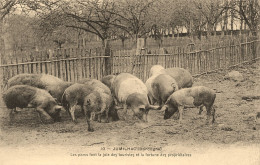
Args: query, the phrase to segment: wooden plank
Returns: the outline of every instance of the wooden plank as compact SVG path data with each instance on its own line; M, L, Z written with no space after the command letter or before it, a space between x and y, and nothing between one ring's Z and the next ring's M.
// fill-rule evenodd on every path
M96 76L96 66L97 68L96 63L96 58L93 58L92 63L92 78L94 78L95 80ZM97 48L93 54L94 57L97 56Z
M97 62L97 79L100 80L101 78L101 67L100 62L102 54L102 50L100 49L98 53Z
M92 58L90 58L89 61L89 78L93 77L92 76L92 67L91 69L92 65ZM92 55L92 50L90 48L90 52L89 57L93 56Z
M69 64L67 60L64 60L64 64L65 74L65 80L67 81L71 80L69 78L69 69L68 71ZM68 49L64 49L64 56L62 57L66 58L64 59L69 58L69 50Z
M88 68L89 68L88 63L89 65L88 60L89 59L84 58L86 59L82 59L84 60L84 78L89 77ZM88 57L89 55L87 50L85 48L84 50L84 57Z
M38 63L39 59L39 52L37 51L35 51L33 55L36 62L35 67L35 73L37 74L41 73L38 71L40 70L39 67L39 61Z
M76 64L77 66L76 62L76 58L72 58L74 59L70 61L72 61L73 69L72 68L73 72L73 82L77 82L77 74L76 76L77 72L76 74L76 66L77 68ZM75 48L71 49L73 50L72 55L74 57L76 57L76 52Z
M62 79L62 69L61 65L62 61L57 61L57 73L58 77ZM57 55L56 58L57 56L57 60L61 59L61 49L57 49Z
M81 79L82 78L81 71L80 59L81 60L80 48L77 48L76 51L76 56L78 59L76 61L76 69L77 81Z
M68 66L69 80L70 82L74 82L73 75L73 64L72 60L67 59L69 60L67 60ZM68 51L69 55L69 57L72 57L73 55L73 51L71 47Z
M21 65L21 72L24 73L25 73L25 65ZM23 64L24 62L24 58L23 56L21 60L22 62Z
M52 53L52 65L53 63L52 68L52 73L50 73L54 76L58 75L57 74L56 69L57 71L57 65L55 60L57 59L56 56L56 52L54 51L52 51L53 55Z
M84 59L81 59L80 62L80 66L81 78L84 78L85 77L84 68L85 68L84 63ZM84 49L80 49L80 55L81 57L85 57Z
M19 74L20 73L19 69L19 65L17 65L16 70L16 74ZM16 64L20 63L19 62L17 55L16 58Z
M43 59L43 51L40 51L39 56L40 63L39 61L40 67L40 72L42 75L44 68L44 63L42 63Z

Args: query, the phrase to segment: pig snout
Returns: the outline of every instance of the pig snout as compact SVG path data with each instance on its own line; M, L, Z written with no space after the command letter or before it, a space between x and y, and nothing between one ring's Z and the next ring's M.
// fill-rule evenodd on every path
M164 112L164 118L165 120L170 118L174 113L178 111L178 108L174 108L167 105L165 105L161 108L160 112Z
M134 115L139 119L144 122L148 122L147 119L147 117L149 110L146 110L145 106L143 105L135 108L134 108L133 112L134 110Z
M60 122L61 120L61 110L65 109L61 106L57 105L56 104L53 108L53 110L51 114L49 115L53 118L54 122Z
M144 122L148 122L147 119L147 114L143 113L139 113L134 115L140 120Z

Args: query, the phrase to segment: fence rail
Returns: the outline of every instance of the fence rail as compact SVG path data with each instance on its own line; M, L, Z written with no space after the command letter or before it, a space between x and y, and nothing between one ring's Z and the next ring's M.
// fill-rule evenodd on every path
M56 76L66 81L76 82L78 79L86 77L100 79L104 76L106 70L109 69L115 75L124 72L132 73L144 81L146 81L148 77L150 68L154 65L158 64L164 66L165 68L174 67L181 67L190 71L192 75L202 74L220 69L224 69L260 58L259 52L260 52L259 40L252 41L239 43L237 42L226 42L226 45L220 44L213 48L193 51L187 51L187 49L180 47L172 47L170 53L166 54L159 50L152 53L154 54L149 54L146 52L136 55L136 50L110 51L110 56L105 56L105 49L87 50L83 48L57 50L53 52L44 51L40 52L30 52L23 57L19 56L15 58L5 59L0 66L1 76L1 89L8 79L11 77L21 73L44 73ZM105 64L108 58L112 65L107 65Z

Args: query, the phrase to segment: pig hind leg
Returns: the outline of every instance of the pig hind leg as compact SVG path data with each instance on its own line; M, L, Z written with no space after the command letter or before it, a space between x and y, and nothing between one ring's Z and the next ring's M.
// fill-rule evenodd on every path
M101 123L101 116L103 115L99 114L98 117L98 122Z
M156 101L152 95L152 94L149 93L148 96L149 103L152 105L154 105Z
M179 124L183 123L182 122L183 116L183 112L184 106L180 106L178 107L179 113Z
M97 115L93 112L91 112L91 115L90 120L92 121L96 121L96 119ZM86 115L84 112L84 117Z
M93 127L92 127L90 122L91 112L87 110L87 108L85 105L83 108L85 113L85 117L88 125L88 130L89 132L93 132L94 131Z
M194 106L199 107L200 107L199 114L200 116L203 110L204 105L203 104L201 97L195 97L193 103Z
M108 116L109 118L108 113L109 115L109 109L110 108L106 107L106 105L103 105L101 111L99 112L100 114L99 113L100 119L100 123L101 121L101 117L104 112L105 112L106 117L106 121L108 124L109 121Z
M212 119L212 123L216 122L215 121L215 107L214 104L211 108Z
M63 106L70 117L72 120L72 117L70 111L70 104L66 103L68 104L64 104Z
M206 106L207 114L207 119L206 124L208 124L211 116L212 114L212 123L216 122L215 121L215 109L213 105L209 105L211 106Z
M109 108L107 108L105 112L106 114L106 121L108 124L109 120Z
M161 99L159 96L158 103L161 109L163 102L162 97Z
M123 106L123 110L124 120L127 120L127 105L125 103Z
M200 107L199 114L200 116L203 110L204 105L201 105Z
M10 110L9 116L10 120L10 122L9 120L10 123L11 125L14 119L14 115L16 115L13 113L16 113L15 108L11 109Z
M77 123L77 121L75 117L75 114L76 104L74 105L73 106L69 108L69 112L71 116L72 121L75 123Z

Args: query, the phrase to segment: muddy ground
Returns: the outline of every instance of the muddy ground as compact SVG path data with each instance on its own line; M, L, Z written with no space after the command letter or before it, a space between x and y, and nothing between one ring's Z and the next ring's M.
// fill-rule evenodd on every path
M149 123L142 123L129 117L126 121L122 120L116 122L106 123L93 123L95 132L88 132L86 123L80 112L78 114L79 123L75 125L70 120L69 116L63 112L63 121L58 123L44 125L40 123L38 116L33 110L23 111L15 116L15 121L10 125L8 115L9 111L5 108L1 107L0 115L1 125L0 145L1 149L0 154L0 164L22 164L22 162L27 162L24 164L54 164L73 164L76 160L83 164L85 160L95 160L101 164L103 153L109 153L109 160L114 160L112 153L118 154L121 153L144 153L143 159L137 159L133 163L131 155L121 156L125 160L130 160L124 164L140 164L144 161L152 164L157 162L156 160L165 160L164 164L171 163L161 156L156 155L152 158L150 154L163 153L167 154L174 153L182 153L186 156L176 156L166 155L167 158L183 164L190 162L203 164L220 162L224 164L228 162L237 161L241 164L260 164L260 124L255 125L253 116L260 110L260 100L255 99L251 100L242 100L241 96L253 95L260 96L260 62L252 64L247 64L227 70L200 76L195 78L194 86L203 85L212 88L217 92L217 97L215 103L216 107L216 123L212 125L205 125L206 119L206 111L203 111L202 115L198 115L199 110L196 108L188 108L184 111L183 124L179 125L175 115L173 119L163 120L163 114L156 111L149 111ZM229 80L223 80L226 73L232 70L236 70L243 74L245 80L241 82L236 82ZM151 147L157 151L141 150L129 151L131 150L118 151L113 149L118 147ZM78 158L80 153L88 154ZM128 115L131 116L130 110ZM94 155L98 153L102 155Z

